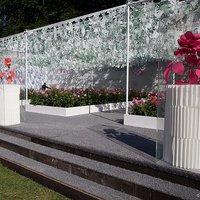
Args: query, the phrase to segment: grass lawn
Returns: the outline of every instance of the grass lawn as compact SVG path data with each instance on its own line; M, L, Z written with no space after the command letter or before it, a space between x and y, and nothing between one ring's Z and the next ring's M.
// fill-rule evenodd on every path
M0 164L0 200L70 200L60 194L53 191L31 180L16 173L12 171L7 168L3 167L1 163Z

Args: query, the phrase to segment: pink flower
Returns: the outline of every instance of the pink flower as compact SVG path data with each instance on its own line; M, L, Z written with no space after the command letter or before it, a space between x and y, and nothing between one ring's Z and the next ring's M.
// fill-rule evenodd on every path
M155 105L158 105L158 101L156 100L155 100L151 102Z
M8 57L6 58L4 58L3 63L9 68L12 62L12 59Z
M132 101L129 105L129 107L133 107L134 103Z

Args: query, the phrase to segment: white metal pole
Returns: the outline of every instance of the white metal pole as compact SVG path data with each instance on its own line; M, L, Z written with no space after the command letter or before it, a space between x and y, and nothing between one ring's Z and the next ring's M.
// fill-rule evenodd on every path
M28 102L28 62L27 64L28 58L28 32L26 29L25 34L25 87L26 99L25 103L26 101L26 105Z
M94 76L93 73L93 69L92 67L91 76L91 85L93 89L94 84L93 77Z
M130 8L128 3L127 6L127 63L126 78L126 114L128 114L128 110L129 102L128 104L129 89L129 54L130 38L129 39L130 35L129 31L130 25Z

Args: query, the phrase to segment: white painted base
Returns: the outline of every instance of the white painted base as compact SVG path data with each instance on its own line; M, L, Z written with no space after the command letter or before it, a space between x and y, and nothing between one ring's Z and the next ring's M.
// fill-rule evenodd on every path
M154 129L164 130L164 118L151 117L147 116L133 115L125 114L124 117L124 125L128 125L130 126L143 128Z
M188 169L200 169L200 116L200 85L168 85L166 89L166 95L165 118L165 124L164 133L165 131L164 142L163 157L165 161L175 166Z
M125 108L126 103L124 102L120 102L118 103L114 103L106 104L85 106L71 107L66 108L58 107L47 106L35 105L30 105L32 104L26 105L26 111L28 112L32 112L36 113L54 115L67 117L68 116L74 116L79 115L92 113L97 112L115 110Z
M19 124L20 122L20 107L19 102L20 86L18 85L12 85L6 84L4 85L0 85L0 125L3 126Z

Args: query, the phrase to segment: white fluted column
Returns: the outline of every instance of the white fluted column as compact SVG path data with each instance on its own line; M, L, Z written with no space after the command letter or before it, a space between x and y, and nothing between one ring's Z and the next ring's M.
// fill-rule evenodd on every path
M168 85L166 89L166 95L165 118L165 125L164 130L165 134L164 141L163 157L166 162L170 163L174 166L189 169L200 169L200 85Z

